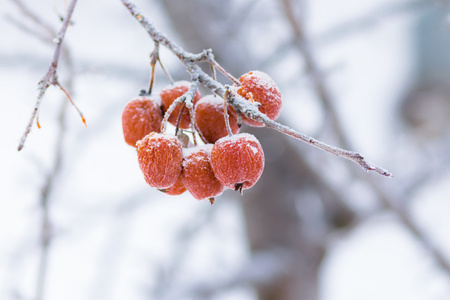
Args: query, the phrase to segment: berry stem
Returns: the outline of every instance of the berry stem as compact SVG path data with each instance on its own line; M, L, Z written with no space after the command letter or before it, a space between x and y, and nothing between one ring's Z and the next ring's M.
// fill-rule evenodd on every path
M229 73L216 61L212 52L213 51L209 51L208 54L208 60L211 65L215 68L216 68L223 74L228 78L234 83L238 86L242 85L241 84L238 79L237 79ZM213 74L213 78L215 81L215 71Z
M158 61L162 69L169 80L170 84L174 84L174 81L172 77L168 71L166 69L162 63L159 57L158 60Z
M84 123L85 127L87 127L86 120L83 114L78 107L77 107L72 98L65 88L58 82L56 84L63 92L74 107L77 111L79 114L81 118L83 123Z
M231 136L233 135L230 124L229 120L228 107L228 99L230 92L230 88L227 84L226 88L224 100L224 112L223 110L225 120L226 128L229 136Z
M156 64L159 59L159 44L158 42L154 42L155 46L150 56L151 58L150 64L151 68L151 73L149 82L148 95L151 95L155 77L155 68Z

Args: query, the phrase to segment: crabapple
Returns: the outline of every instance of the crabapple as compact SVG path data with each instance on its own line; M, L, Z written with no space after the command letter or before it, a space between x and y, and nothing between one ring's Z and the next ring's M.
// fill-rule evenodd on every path
M261 105L258 107L259 111L267 115L272 120L276 120L280 113L282 105L281 93L275 82L265 73L260 71L252 71L243 75L239 79L241 86L237 89L237 93L244 98L252 102L257 102ZM264 127L263 123L250 119L244 116L243 120L246 124L257 127Z
M181 173L180 175L176 181L175 184L170 187L163 189L159 189L160 191L172 196L179 195L183 194L186 190L186 188L182 180Z
M178 81L173 84L169 85L162 89L160 93L161 101L161 106L164 114L173 102L178 98L183 95L188 91L191 86L191 83L187 81ZM183 110L179 125L179 128L186 129L190 128L190 114L186 106ZM183 106L180 102L171 114L168 120L172 125L176 126L177 124L179 115ZM195 104L201 97L200 91L196 91L195 95L193 99L193 104Z
M192 196L198 200L202 200L207 198L211 198L222 194L225 188L222 184L216 177L212 169L210 161L210 155L212 147L211 143L206 145L185 149L182 174L183 182L188 191L192 194Z
M243 133L235 135L224 137L218 140L213 146L210 159L212 168L217 179L226 187L237 190L247 189L253 186L260 177L263 171L265 162L263 150L258 140L252 134Z
M195 106L195 120L200 136L205 143L214 143L221 138L228 135L228 132L226 126L224 112L224 99L212 95L208 95L200 99ZM239 132L239 128L234 110L230 109L229 108L228 113L229 122L232 133L235 134Z
M122 114L122 126L124 138L127 144L136 147L136 142L140 140L150 132L160 132L160 128L163 117L160 106L159 99L146 97L140 97L132 99L125 107Z
M181 144L175 136L168 134L163 134L152 132L137 143L137 152L139 165L143 173L145 180L150 186L162 189L171 187L175 184L181 172L182 168L183 154Z

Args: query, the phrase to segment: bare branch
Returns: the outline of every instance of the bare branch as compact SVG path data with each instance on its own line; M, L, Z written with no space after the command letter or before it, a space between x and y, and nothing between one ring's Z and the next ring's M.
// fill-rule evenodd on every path
M58 85L57 74L57 69L62 47L62 43L64 39L72 14L76 4L77 0L72 0L68 8L66 16L64 20L61 28L58 34L55 38L56 46L52 61L49 69L46 74L40 82L38 86L39 92L31 117L28 123L24 134L21 139L18 147L18 151L22 150L24 146L27 137L31 130L33 121L36 117L38 112L44 95L46 91L50 85ZM20 3L16 0L14 0L18 3Z

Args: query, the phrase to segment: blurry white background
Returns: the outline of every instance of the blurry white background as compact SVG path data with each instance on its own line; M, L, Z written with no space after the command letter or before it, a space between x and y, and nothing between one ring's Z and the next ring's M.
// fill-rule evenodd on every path
M0 299L243 299L400 300L437 300L450 298L450 193L448 120L439 116L450 109L449 94L444 93L449 86L450 42L445 1L366 1L342 0L293 1L293 13L301 19L309 47L322 72L321 81L332 95L334 112L352 148L391 171L395 177L387 179L372 173L367 174L356 165L295 141L286 142L280 133L267 138L266 160L277 161L289 145L314 168L325 186L306 186L295 183L301 178L287 177L294 189L287 191L275 183L270 188L277 196L269 200L282 203L284 193L293 199L306 238L298 236L298 244L308 240L319 241L324 252L317 270L297 269L303 274L318 272L315 283L317 294L311 298L301 295L268 297L257 278L271 275L272 266L259 256L251 237L247 204L259 205L255 199L249 200L255 187L241 196L228 190L211 207L207 201L197 201L186 193L174 198L147 187L138 167L135 151L122 140L121 109L148 84L149 54L154 47L150 38L119 1L79 1L64 43L72 56L73 71L63 61L57 71L62 85L72 84L71 95L87 119L87 129L58 88L50 87L42 101L39 117L42 128L38 130L35 123L22 151L17 148L38 95L37 84L48 70L54 48L23 28L44 32L22 12L13 0L6 0L0 10L0 100ZM218 61L237 77L239 68L264 70L277 82L283 93L283 108L281 121L298 130L335 144L340 143L329 116L318 96L304 63L305 56L295 46L282 1L185 1L197 9L181 13L211 34L187 36L179 29L182 18L174 18L176 1L141 0L135 2L150 21L188 51L196 52L212 47ZM355 215L349 221L334 227L321 209L327 205L317 188L338 193ZM58 31L61 24L51 0L22 0L23 5ZM160 57L175 79L190 79L181 64L165 48ZM42 221L45 210L49 214L51 238L48 247L42 247ZM427 91L417 105L406 105L408 99L416 99L413 92L422 85L438 87L438 92ZM155 91L169 83L158 68ZM408 219L402 220L399 213L385 207L391 200ZM277 217L267 210L258 218L267 223ZM56 10L64 13L64 1L55 0ZM419 237L408 224L409 219L420 230ZM253 131L264 137L270 130L262 128ZM60 141L61 160L55 171ZM428 76L430 68L440 81ZM63 105L65 113L62 127L60 117ZM380 200L380 195L387 195L387 200ZM42 199L49 205L44 210Z

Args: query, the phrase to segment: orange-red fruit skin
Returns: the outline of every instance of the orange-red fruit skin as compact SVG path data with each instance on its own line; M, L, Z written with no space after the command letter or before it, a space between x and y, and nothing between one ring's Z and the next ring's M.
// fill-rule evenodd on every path
M175 183L175 184L168 188L162 189L159 190L161 191L169 195L170 195L174 196L183 194L186 190L186 188L184 184L182 179L181 174L180 175Z
M184 185L194 198L201 200L217 196L222 194L225 188L222 184L216 177L212 169L210 161L210 154L212 145L207 145L201 146L191 149L186 149L185 160L184 158L183 165L182 176Z
M244 133L235 135L231 137L225 137L218 140L213 146L210 159L212 168L217 179L226 187L233 189L247 189L253 186L260 177L263 171L265 162L263 150L258 140L252 135Z
M137 143L137 152L139 165L143 173L145 181L151 186L161 189L168 188L174 185L181 173L183 157L181 144L175 136L167 134L153 133L147 135Z
M219 139L228 135L228 132L226 126L224 112L224 99L212 95L208 95L200 99L195 106L195 120L200 136L205 143L215 143ZM235 134L239 132L239 129L234 111L228 110L229 122L232 133Z
M162 89L160 93L161 101L161 106L164 114L170 106L176 99L184 94L190 89L191 83L186 81L177 81L173 85L169 85ZM188 129L190 126L190 114L187 108L188 107L184 107L180 122L179 127L183 129ZM175 126L177 125L178 117L184 104L180 103L174 110L171 114L168 120L171 124ZM198 90L195 95L193 101L193 105L202 97Z
M258 102L261 104L259 110L272 120L276 120L281 111L282 103L281 93L275 82L265 73L260 71L252 71L243 75L239 79L241 85L237 91L239 95L248 100ZM257 127L263 127L264 124L254 120L244 117L243 120L246 124Z
M125 107L122 114L122 126L125 142L130 145L136 147L136 142L140 140L145 136L151 132L160 132L160 128L163 117L162 112L160 107L154 99L147 97L138 97L131 100Z

